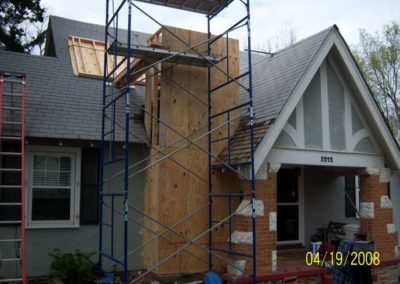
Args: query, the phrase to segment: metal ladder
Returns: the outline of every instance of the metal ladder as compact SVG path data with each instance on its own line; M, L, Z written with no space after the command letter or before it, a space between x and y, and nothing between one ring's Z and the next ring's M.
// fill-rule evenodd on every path
M0 283L26 283L25 223L24 165L24 126L25 96L26 80L24 75L5 73L0 73Z

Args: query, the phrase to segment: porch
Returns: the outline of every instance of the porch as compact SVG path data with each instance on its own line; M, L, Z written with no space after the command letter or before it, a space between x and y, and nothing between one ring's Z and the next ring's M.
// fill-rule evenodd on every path
M309 246L313 242L334 245L330 250L337 251L340 240L360 240L361 237L376 244L375 249L380 255L380 263L398 261L395 251L397 244L397 233L393 228L393 212L388 184L390 176L386 174L386 170L376 170L359 167L327 166L283 164L276 165L270 165L264 179L257 180L257 199L262 200L264 204L264 215L257 217L257 273L261 281L276 281L292 277L299 278L310 278L311 284L316 279L330 279L326 275L330 274L329 268L323 265L313 265L306 262L306 254L311 251ZM225 276L228 282L244 282L248 280L244 275ZM246 271L251 260L246 260Z

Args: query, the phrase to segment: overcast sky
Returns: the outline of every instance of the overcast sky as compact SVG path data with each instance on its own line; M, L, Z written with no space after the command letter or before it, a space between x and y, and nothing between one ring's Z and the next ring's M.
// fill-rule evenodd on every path
M298 40L311 35L336 23L344 37L350 45L358 44L358 37L359 29L363 28L369 32L381 31L383 25L393 21L400 21L400 0L394 0L273 0L252 0L252 22L253 48L259 48L267 44L268 39L275 39L281 34L293 30ZM43 5L48 8L50 14L96 24L105 24L105 0L42 0ZM206 20L204 15L187 12L146 4L139 3L139 6L148 12L163 24L202 31L206 30ZM240 12L244 10L240 8L240 1L235 1L231 8L217 18L213 25L213 32L217 33L230 24L234 17L236 22L240 17ZM134 10L134 21L133 28L139 31L151 33L157 30L158 26L136 10ZM242 40L245 34L236 35ZM120 3L120 0L115 0L115 3Z

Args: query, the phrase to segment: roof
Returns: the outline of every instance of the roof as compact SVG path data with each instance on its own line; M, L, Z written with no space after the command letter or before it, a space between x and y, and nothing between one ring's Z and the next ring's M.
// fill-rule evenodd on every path
M336 27L331 27L300 41L291 46L281 50L275 53L271 56L265 56L263 60L254 61L252 72L253 72L253 99L255 117L257 123L275 120L283 108L284 104L292 93L299 81L317 52L328 35Z
M38 56L0 50L0 71L23 73L27 75L26 96L26 137L33 137L67 139L100 140L101 129L102 81L94 79L80 77L73 74L67 42L67 35L103 40L104 36L104 26L90 24L53 16L50 16L49 25L51 33L50 40L47 44L48 54L54 53L57 57L45 56ZM133 106L132 110L134 118L131 123L131 141L142 143L146 141L146 137L142 120L143 112L138 108ZM144 105L143 96L144 91L143 87L136 88L137 95L131 96L134 103L140 105ZM150 34L134 33L133 38L134 43L145 43ZM120 134L116 138L119 142L124 140L122 130Z

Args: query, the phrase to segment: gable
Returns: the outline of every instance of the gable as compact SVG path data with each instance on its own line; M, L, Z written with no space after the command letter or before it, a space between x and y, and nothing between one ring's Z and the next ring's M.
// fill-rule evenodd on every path
M336 151L361 154L380 154L381 152L377 145L376 141L368 127L362 111L355 100L353 91L345 80L340 69L329 56L323 62L307 88L277 139L273 148L290 149L295 149L327 151Z
M255 152L255 174L261 174L267 168L270 163L283 163L282 156L290 157L291 163L320 165L320 162L327 162L335 166L364 167L389 167L393 169L400 169L400 153L398 145L385 122L373 97L347 45L336 27L327 36L300 78L298 82L285 102L271 128L259 144ZM298 115L307 114L303 119L304 123L299 125L308 126L303 136L293 131L292 136L299 136L294 139L287 135L288 125L298 119ZM335 71L337 75L329 71L330 80L330 88L328 85L328 71L322 73L320 69L324 68L328 70L327 63L323 64L329 53L332 58L337 59L334 65L340 66L340 72ZM350 86L352 96L346 96L344 90L342 94L340 83L335 85L341 75ZM318 81L326 80L326 84L319 84L320 93L328 93L327 89L331 88L331 93L337 93L329 99L329 95L319 96L314 94L319 86L310 84L313 80ZM281 143L290 143L292 148L284 152L273 149L277 141ZM297 107L307 102L314 95L316 99L302 108L308 108L298 114ZM318 105L318 99L321 99L321 108L312 108L313 103ZM336 112L332 112L329 118L329 107L342 110ZM307 123L314 124L317 130L311 129ZM296 149L296 143L300 144L303 148ZM346 103L349 97L354 104ZM335 121L330 130L330 120ZM332 164L332 160L336 160L337 164ZM344 123L352 123L346 127ZM336 159L330 154L335 153ZM322 119L324 112L326 119ZM302 136L304 140L304 147L302 143ZM311 115L312 110L316 113ZM316 76L321 76L318 80Z

